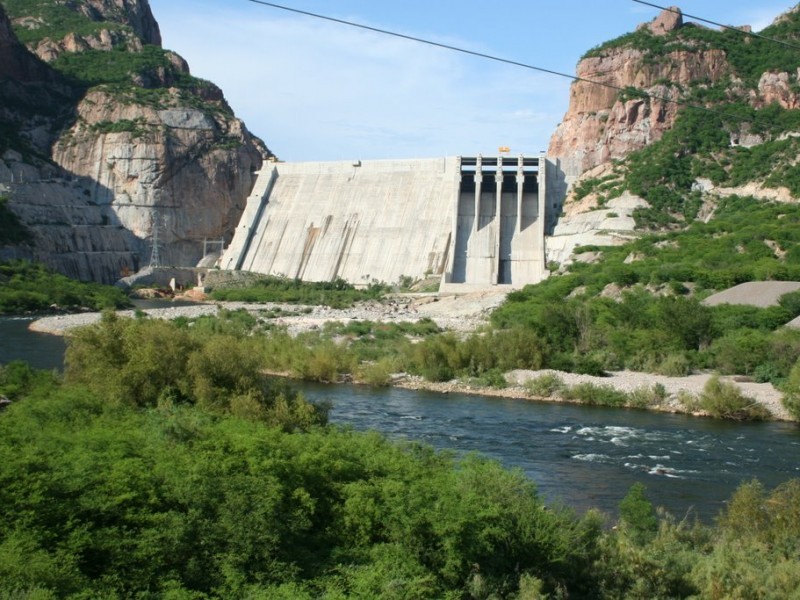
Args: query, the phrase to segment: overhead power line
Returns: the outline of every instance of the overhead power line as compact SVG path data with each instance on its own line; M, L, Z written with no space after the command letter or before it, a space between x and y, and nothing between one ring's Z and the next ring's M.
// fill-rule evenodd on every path
M737 115L726 114L708 107L689 103L681 100L655 94L636 88L619 86L609 83L569 74L521 62L463 48L426 39L379 28L351 21L302 10L262 0L246 0L252 3L282 10L373 32L465 54L510 65L587 83L613 89L620 92L632 92L641 97L701 110L723 117L744 121L749 120Z
M641 0L631 0L637 3L688 17L695 20L706 23L726 29L736 31L748 36L754 37L785 46L793 49L800 50L800 46L781 40L762 35L742 28L723 24L686 13L678 9L671 7L665 7Z

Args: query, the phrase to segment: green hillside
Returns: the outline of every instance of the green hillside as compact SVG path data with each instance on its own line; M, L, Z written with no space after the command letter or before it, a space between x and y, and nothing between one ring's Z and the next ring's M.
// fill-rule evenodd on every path
M761 201L750 196L710 197L697 190L696 179L705 178L719 186L733 187L756 181L768 188L786 187L794 197L800 197L800 110L787 110L776 104L756 108L748 102L764 71L789 71L793 92L800 91L796 76L799 51L729 30L722 32L688 25L659 38L644 28L591 50L586 56L597 56L626 47L642 51L642 63L671 60L668 54L675 50L722 49L731 67L720 82L697 81L683 91L682 107L674 127L662 139L616 163L611 176L581 180L576 189L576 198L597 193L600 206L627 190L645 199L650 205L633 213L642 237L623 246L576 248L576 256L591 250L601 258L590 265L577 261L549 280L515 293L493 316L493 324L501 329L526 328L537 332L553 351L548 366L590 371L623 368L680 374L699 368L745 373L776 382L786 377L800 355L799 336L790 331L775 331L795 314L794 300L787 298L783 306L770 309L743 307L703 307L699 301L709 294L744 282L762 280L800 280L799 204ZM792 13L762 33L775 38L795 42L800 35L800 14ZM744 133L759 135L762 143L747 148L730 142Z
M208 90L215 87L207 81L191 76L178 66L170 51L151 44L134 42L138 37L131 27L125 23L124 7L117 9L116 20L94 20L82 14L80 3L67 3L50 0L1 0L11 20L17 23L21 19L38 23L35 27L16 25L14 31L20 41L31 48L46 39L60 40L71 34L84 37L97 35L103 30L111 32L114 46L111 50L88 49L78 52L62 52L50 65L77 89L87 89L98 86L111 93L125 103L146 104L161 107L175 104L175 99L169 92L170 87L180 89L180 104L232 113L219 92L209 95Z

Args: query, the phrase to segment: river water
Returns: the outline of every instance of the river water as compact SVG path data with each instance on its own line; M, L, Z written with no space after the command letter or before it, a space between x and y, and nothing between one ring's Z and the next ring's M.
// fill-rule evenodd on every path
M560 502L579 511L595 507L612 514L632 483L644 482L650 499L679 517L691 512L709 523L741 482L757 478L769 488L800 475L800 427L784 423L735 423L634 410L615 409L404 390L395 388L381 389L349 385L331 386L296 383L311 401L332 401L331 422L361 430L375 429L394 439L419 441L458 453L478 452L522 471L536 482L540 491L549 502ZM0 364L15 359L25 360L39 368L60 369L63 363L64 342L60 337L28 332L29 319L0 317Z

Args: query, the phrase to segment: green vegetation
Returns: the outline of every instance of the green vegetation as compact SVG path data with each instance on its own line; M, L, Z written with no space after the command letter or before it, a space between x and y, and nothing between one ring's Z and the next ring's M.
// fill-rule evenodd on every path
M0 314L17 314L48 310L52 305L56 305L61 309L76 309L85 307L95 310L107 308L121 308L129 305L129 301L123 292L116 287L92 283L81 283L54 272L40 264L26 261L12 261L0 264Z
M50 0L5 0L4 5L9 15L18 22L22 19L36 26L17 25L14 32L24 44L35 44L46 38L60 40L70 33L85 37L96 35L103 29L113 32L115 42L111 50L86 49L79 52L62 52L50 65L62 73L78 92L98 85L122 102L163 108L177 104L211 112L231 113L226 103L207 100L210 96L205 92L212 84L182 71L170 57L169 51L146 43L139 51L131 50L130 41L136 36L131 27L123 24L129 16L125 14L126 8L106 8L110 21L95 21L81 13L78 5ZM138 131L142 129L129 130L124 122L104 126L122 128L111 130ZM226 139L221 143L224 150L233 147L233 141ZM173 97L170 88L178 89L178 97Z
M326 420L325 407L315 407L280 384L262 375L258 341L244 336L244 331L254 324L247 313L224 313L221 320L214 322L207 319L198 322L194 328L182 328L165 321L120 319L109 311L98 325L79 329L70 339L65 359L67 382L81 385L110 404L143 407L169 406L190 404L199 406L210 412L230 413L290 430L297 428L307 429Z
M166 51L156 46L145 45L140 52L132 52L122 47L118 47L109 51L99 50L88 50L77 53L62 53L53 64L55 68L74 80L86 86L93 86L103 84L130 84L133 75L143 76L160 71L167 73L179 83L190 84L190 77L176 70L175 66L169 61Z
M673 128L664 134L660 141L628 156L618 176L624 175L626 188L649 202L650 208L636 210L637 225L644 229L656 229L691 222L696 216L701 204L699 193L691 190L696 177L707 177L717 185L738 186L750 181L762 180L770 187L786 187L795 195L800 195L800 173L794 161L799 143L795 138L778 139L781 133L800 130L800 111L789 111L774 105L758 110L741 103L727 103L716 109L686 108L682 110ZM765 143L749 148L730 146L731 136L736 136L744 129L764 137ZM587 184L586 194L592 191L592 186Z
M229 287L215 288L210 295L215 300L254 302L280 302L330 306L334 308L342 308L352 306L355 302L381 298L386 290L381 284L373 284L365 289L357 289L340 278L329 282L304 282L298 279L268 276L263 276L243 287Z
M771 415L768 409L752 399L746 396L732 383L720 381L718 376L714 376L707 382L702 393L696 398L685 396L681 399L691 409L699 409L714 417L727 419L756 421L769 419Z
M643 52L645 62L664 64L669 53L680 51L696 52L701 50L718 49L723 51L732 68L734 74L741 78L748 87L755 87L761 74L767 71L777 71L792 72L796 69L796 51L790 46L783 46L772 41L752 36L746 36L730 29L718 30L688 25L663 36L654 35L647 29L640 29L604 43L588 51L583 58L603 56L612 49L621 48L629 48ZM800 20L796 16L766 28L760 34L764 36L796 43L800 38Z
M258 322L244 312L174 324L144 319L122 320L109 316L71 338L64 381L18 362L0 367L0 393L14 402L0 414L0 596L7 598L293 598L588 598L791 597L800 586L800 480L789 481L769 493L756 481L741 486L713 527L673 519L654 510L642 485L635 485L621 500L617 527L592 510L583 517L542 503L531 480L474 455L459 459L420 445L391 443L375 433L363 434L324 425L324 413L278 383L262 377L252 356L260 337L247 334ZM360 324L354 329L373 336L375 327Z
M3 6L11 18L30 17L36 20L36 27L16 27L15 33L20 41L24 44L36 43L45 39L60 40L68 33L72 32L81 36L86 36L96 34L102 29L117 30L124 29L121 24L110 22L101 22L93 21L64 3L51 0L38 0L34 2L27 0L3 0Z
M683 231L648 235L622 246L590 249L602 252L602 260L593 264L572 264L567 273L509 295L506 303L492 314L492 323L501 330L527 329L538 338L543 367L596 374L623 368L681 376L699 368L715 369L723 374L745 374L777 383L786 378L800 355L800 333L778 328L798 315L797 294L786 295L780 306L763 309L728 305L705 307L700 301L706 294L751 280L800 280L799 239L795 225L800 219L800 210L794 206L732 197L719 202L714 219L706 223L694 221ZM617 290L614 296L600 294L609 290Z
M134 120L123 119L116 121L104 121L93 124L91 128L93 132L101 134L114 133L131 133L134 138L143 136L147 132L146 125L143 118L138 118Z
M571 386L567 386L559 376L553 373L545 373L525 381L524 387L532 398L559 398L569 401L594 406L605 406L621 408L650 408L663 405L668 396L663 385L657 383L650 387L643 386L630 392L619 391L608 385L598 385L590 383L582 383Z

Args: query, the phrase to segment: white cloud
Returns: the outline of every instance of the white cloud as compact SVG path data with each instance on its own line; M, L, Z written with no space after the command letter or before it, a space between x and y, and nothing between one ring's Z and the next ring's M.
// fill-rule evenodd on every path
M379 34L319 21L254 14L246 21L240 14L217 12L211 19L205 10L203 19L182 14L180 27L170 28L170 15L159 17L165 32L165 44L186 57L196 74L218 83L236 112L280 157L289 160L316 160L350 158L392 158L496 151L498 145L510 145L513 151L532 153L545 149L548 137L565 108L569 81ZM468 45L457 40L446 40L453 45Z

